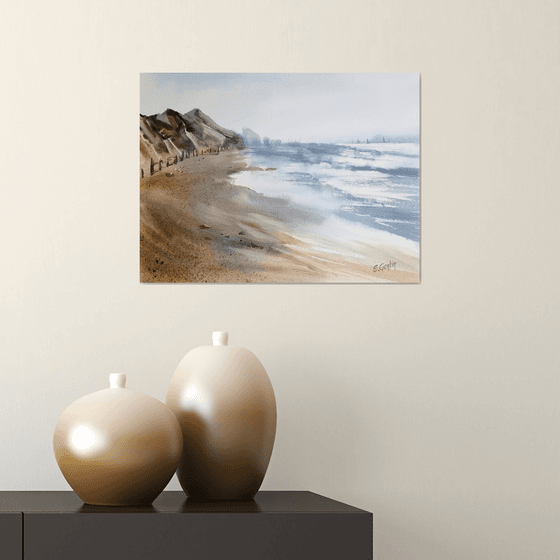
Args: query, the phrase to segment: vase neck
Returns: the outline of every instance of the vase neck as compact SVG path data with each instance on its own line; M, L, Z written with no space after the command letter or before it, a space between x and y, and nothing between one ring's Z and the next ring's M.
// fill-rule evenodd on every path
M214 331L212 335L212 339L214 347L215 346L227 346L228 344L229 335L228 332L218 331Z
M126 374L122 373L112 373L109 375L110 387L111 388L125 388L126 384Z

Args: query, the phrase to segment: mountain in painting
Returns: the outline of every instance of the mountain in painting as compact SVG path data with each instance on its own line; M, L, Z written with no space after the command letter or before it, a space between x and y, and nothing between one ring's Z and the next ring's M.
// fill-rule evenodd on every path
M261 145L261 139L259 135L252 130L248 128L242 128L242 136L246 144L253 146Z
M148 116L140 115L140 164L142 168L148 167L151 159L157 161L171 156L180 155L183 151L202 150L208 148L228 149L233 147L240 149L246 147L242 137L238 134L219 125L199 109L195 108L184 115L170 108L159 114Z

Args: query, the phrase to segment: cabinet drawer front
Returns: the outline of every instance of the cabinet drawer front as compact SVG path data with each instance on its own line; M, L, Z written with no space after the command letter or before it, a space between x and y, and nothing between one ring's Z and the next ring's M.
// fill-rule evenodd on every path
M0 557L4 560L21 560L22 556L22 513L17 512L13 513L0 513Z
M361 514L304 513L246 514L143 514L97 513L67 514L24 514L24 536L25 560L239 560L372 560L372 515L365 512Z

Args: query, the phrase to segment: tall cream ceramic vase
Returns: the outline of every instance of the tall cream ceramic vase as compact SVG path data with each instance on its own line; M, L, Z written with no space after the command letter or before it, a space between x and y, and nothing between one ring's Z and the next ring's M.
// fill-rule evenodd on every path
M195 348L184 357L177 368L169 386L166 403L175 414L181 427L183 436L183 452L177 473L181 485L187 496L197 499L214 500L247 500L253 498L262 484L272 453L276 430L276 403L272 384L262 364L254 354L245 348L228 346L228 332L213 332L213 345Z
M177 468L182 452L182 436L180 427L172 411L160 401L143 393L129 390L125 387L126 377L123 373L110 374L110 387L83 397L71 404L62 414L55 428L53 443L56 460L63 475L76 494L87 504L119 506L129 505L149 505L164 490Z

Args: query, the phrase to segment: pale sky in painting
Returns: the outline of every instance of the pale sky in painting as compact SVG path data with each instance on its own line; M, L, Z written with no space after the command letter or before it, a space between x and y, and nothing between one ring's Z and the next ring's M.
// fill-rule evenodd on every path
M153 115L170 108L183 114L197 107L220 125L240 133L243 127L248 127L261 136L284 141L319 142L363 140L378 135L408 135L419 136L420 87L419 74L302 74L234 74L142 73L140 77L140 112L145 115Z

